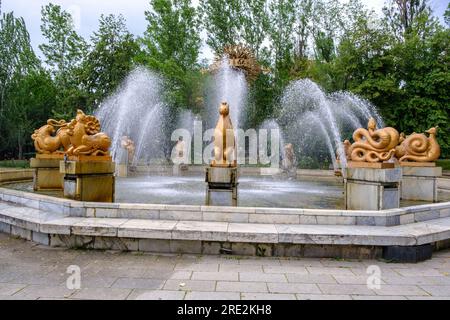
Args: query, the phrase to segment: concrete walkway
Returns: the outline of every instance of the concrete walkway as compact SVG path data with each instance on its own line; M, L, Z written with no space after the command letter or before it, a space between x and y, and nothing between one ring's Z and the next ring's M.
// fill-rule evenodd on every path
M224 256L164 255L107 251L90 251L49 248L0 233L0 299L271 299L450 299L450 250L436 252L431 260L416 264L395 264L372 260L353 261L326 259L291 259ZM69 289L67 285L77 285L77 270L80 270L80 289Z

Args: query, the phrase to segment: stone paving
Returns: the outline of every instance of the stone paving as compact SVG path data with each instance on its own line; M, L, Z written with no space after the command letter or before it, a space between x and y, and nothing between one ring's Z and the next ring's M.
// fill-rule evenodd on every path
M129 253L110 251L92 251L50 248L19 239L0 233L0 299L174 299L178 300L213 299L259 299L264 300L347 299L450 299L450 249L434 253L433 259L417 264L396 264L373 260L354 261L329 259L295 259L224 256L207 256L162 254ZM67 272L69 266L79 266L81 273L81 289L68 289L66 280L72 275ZM368 271L373 270L373 265L377 266L381 272L379 288L367 285Z

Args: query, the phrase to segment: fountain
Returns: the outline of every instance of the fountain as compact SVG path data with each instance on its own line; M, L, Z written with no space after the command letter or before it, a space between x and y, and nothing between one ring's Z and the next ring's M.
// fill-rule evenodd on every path
M432 128L425 134L404 135L385 125L374 107L364 100L345 92L327 94L313 82L305 79L292 82L281 97L278 114L262 123L259 129L280 129L280 141L270 140L271 156L258 154L259 165L239 166L236 158L240 147L235 130L244 125L247 83L252 77L251 64L232 49L232 54L219 60L205 104L206 122L212 126L215 120L214 139L202 156L214 153L212 161L205 166L190 164L190 152L194 150L194 160L199 158L195 145L203 146L210 134L197 134L199 116L187 111L170 112L163 99L164 80L145 68L135 69L113 95L104 101L94 117L79 111L72 122L50 120L32 135L38 155L31 163L35 170L35 194L31 182L14 183L0 189L0 200L14 204L0 212L0 230L55 246L159 252L217 254L223 253L277 256L380 258L408 261L417 261L431 257L432 249L448 243L450 203L429 204L437 200L437 179L442 172L434 165L440 150L436 140L437 128ZM134 175L115 176L113 159L119 163L131 162L137 166ZM316 163L325 162L342 171L344 179L335 177L332 170L304 170L306 160L317 168L326 169ZM281 178L279 167L270 167L260 160L278 156L281 147L281 168L290 179ZM189 169L182 174L173 174L172 164L165 162L171 149L174 160ZM211 196L217 190L231 196L231 206L219 204ZM50 181L61 190L49 192ZM27 212L14 206L28 206ZM99 119L102 123L105 133L101 133ZM217 122L217 105L221 116ZM194 149L190 142L194 134ZM183 130L172 130L177 126Z
M96 115L102 123L104 131L109 134L112 140L111 151L112 158L118 163L123 164L127 163L127 150L121 147L121 142L123 135L128 137L135 142L135 154L131 164L136 164L140 161L148 162L155 161L160 161L168 157L166 153L168 147L167 132L171 128L167 128L166 124L171 123L169 115L169 111L163 100L163 82L161 78L154 73L143 67L138 67L126 78L124 82L113 95L101 103Z
M244 72L231 66L230 63L229 57L225 55L218 61L218 65L213 72L213 80L206 93L207 108L206 113L206 124L207 128L213 128L215 124L217 112L217 106L221 104L221 102L226 101L229 103L231 119L235 129L241 128L245 117L245 109L247 94L247 84Z
M280 110L277 120L283 131L283 135L287 143L292 143L300 148L303 156L316 157L321 150L328 150L328 156L332 163L335 170L339 170L339 165L336 159L336 152L341 161L340 166L346 167L345 151L342 145L343 138L359 127L373 116L381 127L383 122L375 107L368 102L348 92L339 92L331 94L327 94L315 83L308 79L295 80L288 86L281 97Z

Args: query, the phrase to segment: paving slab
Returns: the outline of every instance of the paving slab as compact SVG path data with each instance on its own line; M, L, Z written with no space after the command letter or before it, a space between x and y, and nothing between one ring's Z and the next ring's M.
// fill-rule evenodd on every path
M214 291L216 285L216 281L196 280L167 280L164 286L164 290L170 290L174 291L178 290L183 291Z
M126 300L183 300L185 296L185 292L183 291L156 290L141 290L137 289L139 290L133 290L133 291Z
M240 293L236 292L207 292L194 291L190 292L186 292L185 300L240 300Z
M216 291L240 292L267 293L268 291L266 283L260 282L240 282L222 281L218 281L216 287Z

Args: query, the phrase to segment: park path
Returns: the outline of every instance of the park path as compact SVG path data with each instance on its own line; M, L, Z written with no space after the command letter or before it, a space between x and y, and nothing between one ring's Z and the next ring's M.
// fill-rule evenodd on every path
M450 249L433 253L433 259L416 264L396 264L373 260L354 261L329 259L271 258L248 257L129 253L110 251L88 251L46 247L0 233L0 299L187 299L270 299L429 299L450 299ZM67 289L67 279L71 276L67 271L69 266L79 267L81 278L80 289ZM369 272L374 275L373 270L381 272L380 288L367 286L367 272L370 265Z

